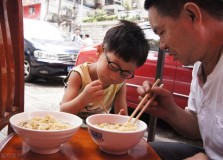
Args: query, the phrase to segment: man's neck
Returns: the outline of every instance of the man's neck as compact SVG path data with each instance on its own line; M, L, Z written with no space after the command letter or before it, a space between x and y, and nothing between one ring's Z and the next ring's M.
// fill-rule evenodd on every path
M216 56L212 56L214 57L210 59L208 63L203 63L202 66L202 78L204 83L206 82L207 78L208 75L212 72L219 61L219 60L221 57L223 53L223 45L222 45L217 54L212 54Z

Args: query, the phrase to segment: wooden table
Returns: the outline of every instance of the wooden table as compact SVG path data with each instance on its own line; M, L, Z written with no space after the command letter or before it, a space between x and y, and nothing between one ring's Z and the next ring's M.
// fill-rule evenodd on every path
M99 148L94 142L91 138L86 128L80 128L75 134L69 142L61 146L61 150L59 152L52 154L45 155L37 154L31 151L29 151L29 147L25 144L23 143L21 138L17 135L14 135L13 137L8 143L5 148L1 151L0 155L0 159L3 160L145 160L160 160L159 156L154 152L154 151L144 139L141 140L140 143L130 150L126 154L122 155L112 155L105 153L99 149Z

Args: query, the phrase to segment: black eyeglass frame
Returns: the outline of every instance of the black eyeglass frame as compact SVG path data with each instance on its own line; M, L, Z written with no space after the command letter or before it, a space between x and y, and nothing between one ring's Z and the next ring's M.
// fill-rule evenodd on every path
M106 52L104 52L106 59L108 63L108 68L113 71L116 72L120 72L121 77L123 77L125 79L129 79L134 78L134 71L132 74L131 72L126 70L122 70L120 66L114 62L110 61L110 59L108 57Z

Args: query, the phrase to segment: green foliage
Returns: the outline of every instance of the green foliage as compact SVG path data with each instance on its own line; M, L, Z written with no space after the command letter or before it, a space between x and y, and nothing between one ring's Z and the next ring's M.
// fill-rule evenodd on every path
M131 16L126 15L125 16L121 16L120 19L123 20L136 21L141 20L141 17L138 15L130 17Z
M87 18L86 16L83 20L83 22L94 22L105 21L109 21L116 20L119 18L115 15L107 15L107 14L104 10L100 9L98 9L94 12L95 13L90 15L90 13Z
M130 5L130 1L126 0L125 2L124 0L124 8L128 11L132 9L132 6Z

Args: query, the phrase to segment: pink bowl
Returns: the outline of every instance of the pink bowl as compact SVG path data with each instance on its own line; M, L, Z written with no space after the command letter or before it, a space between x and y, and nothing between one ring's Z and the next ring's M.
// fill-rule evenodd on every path
M107 130L96 126L93 124L110 123L114 123L112 124L121 123L125 123L129 120L129 116L118 115L114 114L94 114L96 115L89 116L86 120L86 122L88 126L88 130L91 137L94 141L100 148L103 151L107 153L112 154L118 155L127 153L129 149L133 148L134 146L138 144L143 137L145 132L147 128L147 124L140 120L139 119L136 123L137 129L136 131L121 131Z

